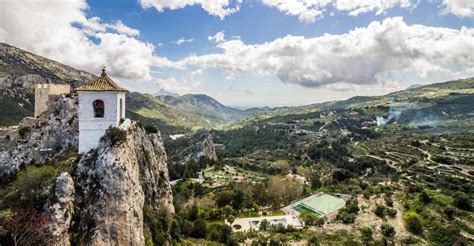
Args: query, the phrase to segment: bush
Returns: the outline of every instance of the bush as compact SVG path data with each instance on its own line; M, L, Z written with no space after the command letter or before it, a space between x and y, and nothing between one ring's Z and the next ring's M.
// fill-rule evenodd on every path
M203 219L198 219L194 222L193 226L192 237L197 238L206 238L207 232L207 226Z
M467 211L471 211L472 209L472 205L471 200L469 196L463 192L459 192L459 191L455 193L453 197L454 197L453 205L459 208Z
M383 224L381 225L381 229L382 235L383 235L388 238L393 238L395 236L396 232L394 227L388 224Z
M53 166L44 166L40 167L32 166L28 166L27 168L21 171L16 175L16 179L9 184L7 188L4 202L11 207L22 207L29 206L38 207L43 205L49 194L49 188L53 184L58 172Z
M455 209L451 206L449 206L445 208L444 211L445 215L449 218L447 219L453 219L454 213L455 215Z
M395 218L396 214L397 214L397 210L392 208L387 208L386 213L389 217L394 218Z
M386 208L385 206L381 204L377 204L376 209L375 207L374 213L379 217L384 218L386 214Z
M312 236L312 237L308 239L308 246L318 246L320 245L320 241L318 237L316 236Z
M126 131L124 131L116 127L109 127L103 137L101 137L101 141L103 141L110 140L112 145L113 146L119 144L120 144L126 141L126 137L127 137Z
M361 234L361 240L366 243L372 240L373 234L373 232L371 228L369 227L361 227L363 228L359 228L359 230Z
M416 212L406 212L403 217L405 228L409 231L415 234L421 234L423 231L422 219L421 218Z

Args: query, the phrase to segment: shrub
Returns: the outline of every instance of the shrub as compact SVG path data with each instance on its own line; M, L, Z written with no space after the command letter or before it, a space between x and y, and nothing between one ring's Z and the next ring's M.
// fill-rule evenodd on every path
M421 191L419 195L419 199L422 203L427 204L431 202L432 200L432 198L427 194L425 190L424 190L422 191Z
M408 212L403 215L404 224L407 230L415 234L421 234L423 231L422 219L421 218L416 212Z
M101 142L102 141L110 140L112 145L115 145L120 144L126 141L126 137L127 137L126 131L120 129L116 127L109 127L106 132L104 136L101 138Z
M193 227L192 236L195 238L205 238L207 234L207 226L203 219L198 219L194 222Z
M396 232L394 227L388 224L383 224L381 225L381 229L382 235L383 235L388 238L393 238L395 236Z
M389 217L394 218L396 216L397 212L397 210L392 208L387 208L386 213Z
M372 240L373 234L373 232L371 228L369 227L361 227L363 228L359 228L359 230L361 234L361 240L366 243Z
M27 168L21 171L16 175L16 179L9 184L6 190L5 202L12 207L16 207L35 206L33 207L41 206L46 200L49 194L49 187L53 184L58 172L53 166L44 166L40 167L32 166L28 166Z
M467 211L471 211L472 209L472 205L471 200L469 196L463 192L459 192L459 191L455 193L453 197L454 197L453 205L459 208Z
M382 218L385 217L386 213L386 208L385 206L381 204L377 204L376 208L375 208L374 212L377 216Z
M449 206L445 208L444 211L445 215L450 219L453 219L454 213L455 215L455 209L451 206Z
M320 241L318 237L316 236L312 236L312 237L308 239L308 245L311 246L318 246L320 245Z

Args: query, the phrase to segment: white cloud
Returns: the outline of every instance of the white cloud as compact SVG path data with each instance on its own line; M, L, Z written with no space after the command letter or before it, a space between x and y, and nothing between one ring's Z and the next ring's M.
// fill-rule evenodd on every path
M295 0L291 1L285 0L263 0L263 3L268 6L274 7L288 15L297 16L300 21L311 23L323 17L325 12L327 11L329 7L333 7L339 11L346 12L350 15L356 16L362 13L373 12L375 11L376 15L384 14L388 9L396 7L405 8L412 8L416 7L416 1L412 0L369 0L371 1L363 0ZM330 11L330 15L334 15L334 13Z
M198 76L203 74L203 70L201 69L197 69L192 72L191 73L192 76Z
M468 28L464 27L459 30L455 29L432 27L421 25L407 25L401 17L388 18L381 22L372 22L365 28L358 28L341 35L333 35L327 34L313 38L307 38L299 36L288 36L261 44L247 45L240 40L233 40L220 43L218 46L223 52L198 56L190 56L180 61L178 64L202 68L217 68L223 70L228 78L238 73L244 73L258 75L276 75L282 81L286 83L293 83L308 87L320 87L324 85L339 83L345 83L357 85L364 84L373 84L393 79L393 74L413 73L423 78L435 74L441 73L462 76L468 73L474 65L474 28Z
M140 0L140 3L143 8L148 8L153 7L157 10L161 12L165 9L169 9L173 10L183 8L189 6L196 5L200 5L202 9L209 13L211 15L219 17L220 19L224 19L227 16L239 11L240 5L242 2L242 0L231 1L235 3L233 5L230 0Z
M119 20L112 24L107 26L115 30L119 33L124 34L130 36L138 36L140 33L140 31L136 29L132 28L129 27L125 25Z
M2 5L2 12L0 16L0 41L25 49L29 51L83 70L98 74L102 65L106 65L110 75L128 79L150 79L150 66L174 66L168 59L154 55L154 45L139 40L133 37L139 34L138 30L127 27L122 22L108 23L103 23L99 17L87 17L86 11L88 6L85 0L38 0L34 1L22 0L3 0ZM114 28L118 33L107 32L107 28ZM93 43L90 38L94 38L100 42Z
M216 42L214 43L219 43L225 41L225 36L224 31L219 31L221 32L217 32L214 36L208 36L208 40L211 41Z
M474 17L474 1L470 0L443 0L442 6L444 6L444 8L441 13L444 14L451 14L456 15L462 17Z
M283 12L288 15L298 16L298 20L305 22L314 22L318 19L323 17L323 11L325 11L325 7L331 3L331 0L297 0L293 1L281 0L263 0L262 2L266 5L273 7L276 7L279 11Z
M187 43L190 43L194 41L194 39L190 38L192 39L187 39L181 38L174 42L175 44L180 45Z
M178 80L174 77L170 77L166 79L156 78L155 77L154 82L158 88L158 89L162 89L168 91L176 93L181 95L184 94L193 92L200 84L200 82L195 80L182 79Z
M337 82L335 83L326 85L325 87L328 89L335 91L346 91L355 90L359 88L359 87L360 86L349 83L341 82Z

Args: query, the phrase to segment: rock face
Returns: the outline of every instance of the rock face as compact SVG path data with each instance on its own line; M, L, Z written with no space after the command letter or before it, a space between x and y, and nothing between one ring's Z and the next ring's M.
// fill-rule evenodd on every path
M175 163L182 165L184 165L190 161L193 160L197 162L203 157L210 160L217 161L218 159L216 153L215 146L212 135L203 135L201 140L195 143L194 145L187 148L182 151L175 160L174 164Z
M73 231L73 243L77 244L110 245L144 245L145 241L143 229L144 217L143 207L146 205L156 211L167 210L174 213L171 188L169 181L167 166L167 159L160 133L148 135L137 123L126 120L116 132L116 136L106 135L97 150L87 153L78 164L75 183L76 194L75 217Z
M72 178L67 172L63 172L57 179L54 186L51 197L49 198L45 209L49 216L52 222L49 228L49 232L52 237L52 242L56 245L70 245L70 241L69 230L71 222L74 209L74 183Z
M41 164L50 158L60 155L69 150L73 147L77 146L78 126L77 117L77 99L74 97L67 97L63 95L52 103L49 110L45 112L38 118L27 117L23 119L19 125L18 130L10 134L10 143L5 145L0 151L0 176L5 175L9 175L17 171L21 165L37 164Z

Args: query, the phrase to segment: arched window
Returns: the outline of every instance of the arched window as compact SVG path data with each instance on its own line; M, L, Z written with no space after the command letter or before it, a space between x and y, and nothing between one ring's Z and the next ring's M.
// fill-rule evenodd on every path
M120 99L119 104L119 108L120 112L119 110L120 119L124 118L123 107L123 101L121 97Z
M104 116L104 108L105 106L103 101L101 100L96 100L93 102L94 116L96 118L103 118Z

